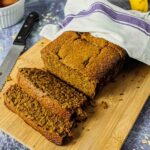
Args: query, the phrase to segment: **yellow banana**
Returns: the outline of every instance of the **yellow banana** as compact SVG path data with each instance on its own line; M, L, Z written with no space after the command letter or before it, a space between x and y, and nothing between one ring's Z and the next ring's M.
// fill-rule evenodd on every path
M144 12L148 11L148 0L130 0L131 8L134 10L138 10Z

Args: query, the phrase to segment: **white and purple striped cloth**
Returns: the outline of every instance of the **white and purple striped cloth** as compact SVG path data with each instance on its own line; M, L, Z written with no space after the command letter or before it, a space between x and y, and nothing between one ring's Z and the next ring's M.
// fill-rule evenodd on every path
M130 57L131 57L145 63L146 64L150 65L150 18L149 13L142 13L134 11L128 11L118 7L112 4L106 0L68 0L66 4L65 11L65 18L63 22L59 26L53 25L48 25L44 27L40 35L51 40L55 39L61 34L66 31L89 32L94 36L103 38L111 42L120 46L126 50Z

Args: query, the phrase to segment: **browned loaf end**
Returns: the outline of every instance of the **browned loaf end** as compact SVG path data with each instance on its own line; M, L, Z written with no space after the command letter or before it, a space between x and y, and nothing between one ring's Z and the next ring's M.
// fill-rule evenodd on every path
M91 98L94 98L96 91L97 86L103 87L104 84L117 74L121 67L125 59L126 53L123 49L118 46L107 41L101 38L96 38L92 36L88 33L65 32L55 40L49 44L46 48L41 51L42 58L44 62L45 66L50 72L71 85Z

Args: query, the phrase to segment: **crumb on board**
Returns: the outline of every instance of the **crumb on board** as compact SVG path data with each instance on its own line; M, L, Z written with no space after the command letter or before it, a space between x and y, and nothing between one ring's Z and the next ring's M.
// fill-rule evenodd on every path
M11 81L12 80L11 76L8 76L7 78L7 82Z
M120 95L124 95L124 93L120 93Z
M120 98L119 101L123 101L124 100Z
M100 107L101 105L103 109L109 109L107 108L109 107L107 103L108 102L102 101L100 105Z

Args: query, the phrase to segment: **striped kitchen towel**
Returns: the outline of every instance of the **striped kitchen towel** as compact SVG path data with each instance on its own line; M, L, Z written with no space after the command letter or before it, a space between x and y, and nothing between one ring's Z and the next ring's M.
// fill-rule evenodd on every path
M106 0L68 0L65 7L65 18L63 22L58 26L50 24L44 27L40 34L42 36L51 40L55 39L64 32L67 31L90 32L93 36L103 38L113 43L118 45L126 50L130 57L131 57L145 63L146 64L150 65L150 13L141 13L141 12L125 10L112 4Z

